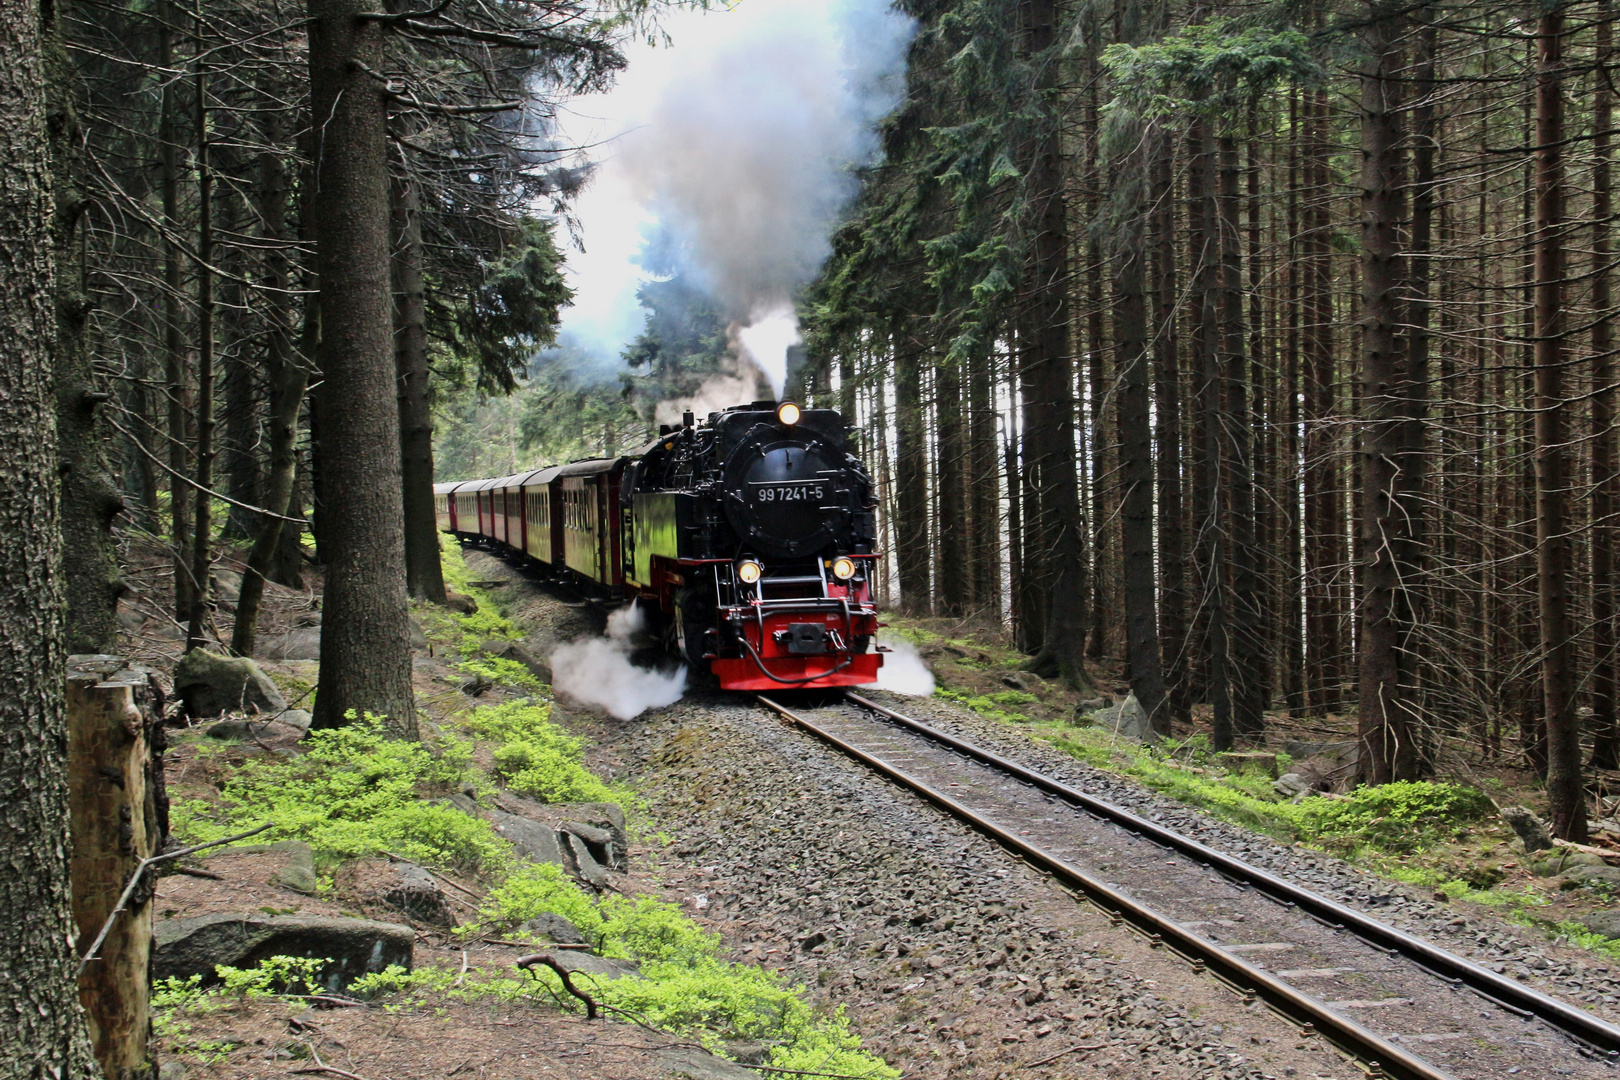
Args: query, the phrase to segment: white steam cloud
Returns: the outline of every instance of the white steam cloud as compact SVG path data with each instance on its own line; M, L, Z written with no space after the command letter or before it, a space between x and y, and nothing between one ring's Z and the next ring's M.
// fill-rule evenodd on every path
M601 707L619 720L629 720L648 709L666 706L680 699L686 687L686 671L684 666L668 673L636 667L630 660L633 635L643 628L644 617L638 606L634 603L609 615L606 637L583 639L560 646L551 656L554 689L584 704Z
M913 645L904 639L890 634L879 634L876 641L890 650L884 656L876 683L870 684L877 688L909 696L927 697L932 695L935 687L935 677Z
M876 152L875 123L897 103L912 21L890 8L889 0L740 0L727 11L674 13L666 23L673 47L632 51L629 68L611 94L579 104L574 111L602 117L595 125L575 120L566 134L579 146L617 137L576 208L586 253L570 256L578 296L561 329L574 340L617 353L641 328L634 291L647 278L637 264L642 239L658 231L672 239L688 273L734 323L741 352L779 397L787 377L788 349L800 340L792 304L797 290L813 278L829 253L829 234L857 187L851 167L870 161Z

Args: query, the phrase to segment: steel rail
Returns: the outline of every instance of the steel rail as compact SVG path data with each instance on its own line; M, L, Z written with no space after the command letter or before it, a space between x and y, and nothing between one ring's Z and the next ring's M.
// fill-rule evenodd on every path
M1404 1080L1453 1080L1452 1076L1399 1047L1190 930L1173 919L1143 905L1054 854L978 814L950 796L762 695L757 699L790 722L879 773L909 789L1007 847L1028 862L1078 890L1099 907L1127 920L1146 933L1152 946L1167 946L1190 961L1196 970L1205 971L1243 993L1261 999L1277 1013L1308 1032L1319 1033L1344 1052L1365 1064L1369 1076L1384 1076Z
M1576 1007L1532 989L1354 909L1289 882L1156 823L911 718L906 717L851 692L845 698L927 738L1008 774L1241 882L1247 883L1281 904L1294 906L1331 927L1345 929L1378 948L1403 956L1437 977L1462 985L1510 1012L1536 1017L1590 1047L1611 1057L1620 1054L1620 1028Z

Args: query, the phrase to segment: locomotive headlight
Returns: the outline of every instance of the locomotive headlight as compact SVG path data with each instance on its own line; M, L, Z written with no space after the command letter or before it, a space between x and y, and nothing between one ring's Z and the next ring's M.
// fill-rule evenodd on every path
M758 562L751 560L745 560L737 565L736 572L739 579L745 584L752 585L758 582L763 574L763 568Z
M798 423L801 417L801 408L793 402L782 402L776 412L779 422L787 426L792 426Z
M853 577L856 571L855 561L847 557L839 557L833 561L831 569L835 577L841 580L847 580Z

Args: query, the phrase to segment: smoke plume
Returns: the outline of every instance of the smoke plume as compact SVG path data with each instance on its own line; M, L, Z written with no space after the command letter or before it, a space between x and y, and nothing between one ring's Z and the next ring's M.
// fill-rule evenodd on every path
M628 720L651 708L661 708L682 698L686 685L686 670L684 666L668 673L636 667L630 660L633 636L643 628L645 618L636 603L609 615L606 637L583 639L560 646L551 657L554 689L584 704L598 706L620 720Z
M800 340L792 303L799 289L814 277L829 252L829 233L857 187L851 168L871 160L876 150L875 123L897 102L912 21L890 9L889 0L742 0L729 10L673 15L667 24L673 47L632 53L630 69L600 109L625 126L577 210L587 247L600 240L620 248L619 259L601 249L576 262L576 316L565 318L564 328L581 338L605 341L624 332L589 324L622 316L623 300L642 278L624 240L661 228L674 238L691 275L737 325L738 356L760 372L779 397L787 377L787 349ZM575 140L585 146L599 133L599 129Z

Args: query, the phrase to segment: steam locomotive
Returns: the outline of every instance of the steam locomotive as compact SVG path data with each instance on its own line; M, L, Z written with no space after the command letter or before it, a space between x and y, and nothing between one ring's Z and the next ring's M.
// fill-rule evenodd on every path
M877 559L875 505L870 475L848 451L845 424L838 411L765 401L712 413L700 424L688 411L680 425L663 425L659 437L630 456L589 460L500 478L439 484L434 490L439 529L469 541L501 545L548 567L558 575L642 605L667 651L712 674L721 688L753 691L864 685L875 681L883 658L872 637L879 625L870 587Z

